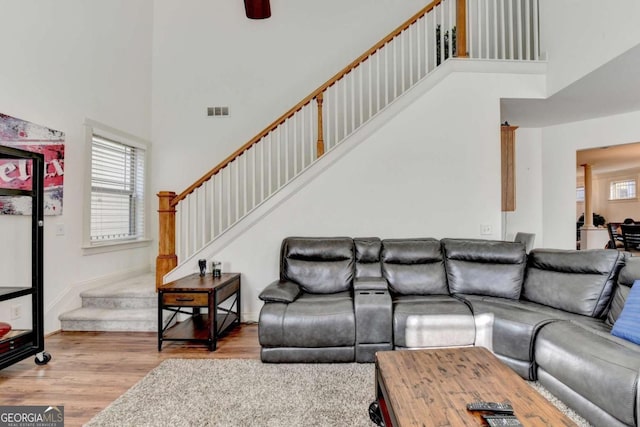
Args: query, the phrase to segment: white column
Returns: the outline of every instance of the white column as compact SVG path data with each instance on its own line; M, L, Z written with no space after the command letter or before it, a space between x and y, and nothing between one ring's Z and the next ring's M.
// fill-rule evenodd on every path
M584 225L581 230L581 239L580 248L581 250L590 249L603 249L607 244L609 238L607 228L596 228L593 224L592 190L592 174L591 165L587 164L583 164L584 172L585 206L584 218L585 220Z

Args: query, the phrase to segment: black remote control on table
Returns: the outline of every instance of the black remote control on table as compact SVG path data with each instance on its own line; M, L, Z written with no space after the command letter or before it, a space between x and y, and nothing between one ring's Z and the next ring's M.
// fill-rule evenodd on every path
M483 415L483 419L487 422L488 426L493 427L500 427L504 426L509 427L520 427L524 425L513 415Z
M504 403L488 402L478 401L467 404L467 409L470 411L483 411L496 413L501 414L507 414L512 415L514 412L512 405L508 403Z

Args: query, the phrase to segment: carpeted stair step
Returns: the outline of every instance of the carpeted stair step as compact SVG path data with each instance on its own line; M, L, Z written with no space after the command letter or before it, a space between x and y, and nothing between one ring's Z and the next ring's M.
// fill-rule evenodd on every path
M157 295L155 287L155 276L151 272L85 291L80 294L82 301L80 308L59 315L62 330L71 331L157 331L158 326ZM164 312L166 322L172 313Z
M132 283L128 281L94 289L89 290L81 293L82 303L82 307L117 308L154 308L158 307L158 295L156 291L154 283L149 284L145 283Z
M152 331L157 332L158 324L158 314L157 309L153 308L114 309L107 308L83 307L60 315L62 330L67 331L135 331L139 332L146 331ZM165 316L170 316L169 312Z

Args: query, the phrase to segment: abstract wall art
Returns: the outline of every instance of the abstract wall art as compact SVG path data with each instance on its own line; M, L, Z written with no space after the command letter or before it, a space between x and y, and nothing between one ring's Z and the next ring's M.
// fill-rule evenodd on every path
M61 215L63 199L64 159L64 148L65 136L63 132L0 113L0 145L18 148L43 154L45 162L44 181L44 215ZM31 160L0 159L0 188L26 189L30 190L32 186ZM24 197L0 196L0 214L9 215L31 215L31 197Z

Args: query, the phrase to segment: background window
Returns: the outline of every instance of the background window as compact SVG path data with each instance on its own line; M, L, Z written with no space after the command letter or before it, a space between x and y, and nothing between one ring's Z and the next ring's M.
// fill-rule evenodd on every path
M584 202L585 195L585 191L584 187L577 187L576 190L576 201L579 202Z
M138 239L144 237L144 200L145 150L94 134L92 140L91 172L90 243L96 243Z
M610 182L610 194L609 199L612 200L636 199L636 181L632 179L628 180L616 181Z

